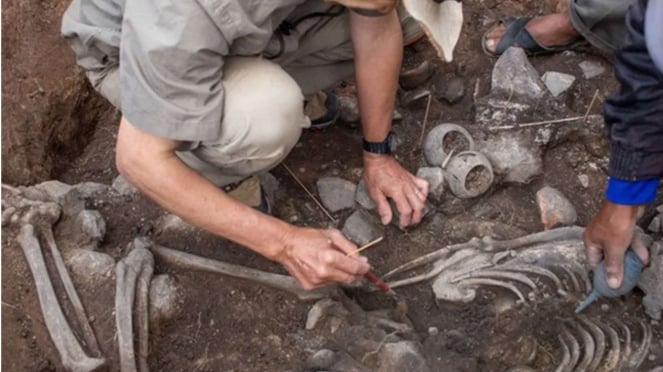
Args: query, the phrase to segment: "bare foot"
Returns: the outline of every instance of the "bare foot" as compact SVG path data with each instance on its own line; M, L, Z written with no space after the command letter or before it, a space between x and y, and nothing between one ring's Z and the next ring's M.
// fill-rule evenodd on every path
M548 46L560 46L568 43L578 36L578 32L573 27L568 12L551 14L534 18L526 25L526 28L531 34L541 45ZM486 49L492 53L495 53L497 46L505 32L506 26L502 24L494 28L493 31L486 36Z

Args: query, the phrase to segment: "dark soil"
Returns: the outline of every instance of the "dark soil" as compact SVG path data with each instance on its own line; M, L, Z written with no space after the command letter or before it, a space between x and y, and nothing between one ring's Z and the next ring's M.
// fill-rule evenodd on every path
M151 331L149 366L156 371L300 371L309 351L296 346L305 338L304 324L310 304L301 303L289 295L243 281L211 274L178 269L157 261L155 273L171 273L185 290L179 317ZM426 219L420 227L404 232L392 226L384 228L385 241L366 251L376 274L381 274L405 262L449 244L488 234L502 239L542 230L534 195L544 184L560 189L576 205L580 225L586 225L600 207L606 180L607 148L575 137L556 144L544 153L544 174L528 185L495 187L477 199L461 200L449 196L435 206L437 213ZM482 293L470 304L435 303L428 284L403 288L399 293L409 300L409 315L422 337L429 364L434 371L502 371L521 362L532 341L551 354L540 353L532 365L538 370L548 370L560 356L556 342L559 323L554 320L570 313L569 303L541 303L535 308L518 308L498 316L492 307L493 292ZM441 63L426 40L406 48L405 64L413 65L424 59L435 60L437 70L431 84L461 76L465 81L466 96L455 106L432 99L428 124L439 120L471 126L474 118L473 97L487 94L494 60L481 52L480 37L492 22L505 15L537 14L554 9L554 5L537 1L485 1L465 3L465 24L453 63ZM45 327L30 271L12 230L2 228L2 368L9 371L62 371L60 360ZM138 235L148 235L162 245L207 257L283 274L281 267L241 247L201 231L157 234L153 222L165 212L145 197L102 197L91 206L99 210L107 221L108 232L100 250L121 259L128 243ZM315 181L322 176L336 175L358 183L361 177L361 134L356 125L340 124L325 130L304 132L300 142L285 162L310 190L315 190ZM68 183L91 181L109 184L117 174L114 165L114 147L118 119L107 105L96 107L96 114L113 119L93 120L95 129L81 155L70 161L68 157L58 157L58 179ZM563 100L571 112L584 115L596 90L602 99L617 86L608 72L599 79L583 80L577 63L589 59L610 63L598 54L573 53L531 58L539 73L549 70L571 73L579 78ZM24 71L22 76L4 73L3 93L25 94L30 76L51 68L51 63L65 64L75 71L73 59L61 42L39 37L25 39L30 35L56 32L57 24L46 28L22 29L27 36L15 39L3 34L3 58L30 40L32 49L57 53L46 63L14 59L12 68ZM114 317L114 280L95 282L73 277L105 355L116 371L118 361ZM329 222L282 166L272 172L280 182L275 215L301 226L329 226ZM396 157L413 172L423 163L418 147L426 105L425 98L402 111L404 119L393 127L402 141ZM601 316L644 317L635 295L625 302L619 299L609 301L611 312ZM364 309L388 308L394 304L379 294L349 293ZM64 2L51 9L34 8L14 19L39 18L45 11L61 14ZM69 75L47 75L39 82L46 88ZM6 121L25 108L2 106ZM435 325L443 337L427 337L427 329ZM586 174L590 180L588 188L581 186L577 175ZM650 368L663 359L663 352L659 346L656 361L645 362ZM7 11L17 4L3 3L3 21L8 21ZM662 340L661 328L655 330L655 342ZM601 106L595 103L589 113L598 114ZM336 215L342 222L349 213L342 212ZM450 146L455 147L457 141L452 137Z

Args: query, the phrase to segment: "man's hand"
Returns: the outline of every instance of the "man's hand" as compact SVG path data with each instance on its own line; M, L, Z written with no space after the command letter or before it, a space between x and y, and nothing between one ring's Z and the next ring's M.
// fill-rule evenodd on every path
M633 206L616 204L606 200L599 212L584 231L583 238L590 265L595 268L604 257L609 286L616 289L621 285L623 278L623 270L624 254L630 246L645 263L648 259L648 251L642 242L636 237L635 228L637 220L644 211L644 206Z
M358 247L343 236L339 231L334 229L324 230L295 227L286 237L284 249L274 259L285 267L299 282L302 288L309 290L327 284L336 282L343 283L351 283L362 277L370 268L365 257L356 255L348 258L347 254L352 252Z
M392 210L386 198L393 200L400 215L399 224L401 228L416 224L421 221L428 192L428 182L413 175L405 170L392 156L364 153L364 176L368 191L372 198L376 203L379 215L383 224L388 224L392 218Z

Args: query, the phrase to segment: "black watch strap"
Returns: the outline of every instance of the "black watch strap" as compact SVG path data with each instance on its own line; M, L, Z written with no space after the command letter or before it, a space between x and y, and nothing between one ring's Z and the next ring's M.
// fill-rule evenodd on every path
M393 133L390 131L385 140L381 142L370 142L363 139L362 144L363 150L370 153L381 154L391 154L391 148Z

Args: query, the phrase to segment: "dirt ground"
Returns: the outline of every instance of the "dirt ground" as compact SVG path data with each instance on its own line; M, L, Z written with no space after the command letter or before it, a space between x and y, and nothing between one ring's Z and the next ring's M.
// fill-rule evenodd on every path
M185 291L178 317L151 333L149 366L156 371L301 371L309 351L296 346L306 337L304 325L310 304L299 302L292 296L239 280L206 273L181 270L157 261L155 273L171 273ZM598 210L605 185L607 147L593 139L570 137L545 149L544 174L525 186L500 185L479 198L463 201L450 197L434 207L440 212L415 229L405 232L391 226L384 229L386 241L366 253L378 275L411 259L451 243L462 242L488 232L500 239L542 230L534 193L546 184L561 190L578 210L578 224L584 226ZM428 285L406 287L400 292L410 300L410 318L423 336L432 325L449 336L438 342L428 338L423 347L432 371L503 371L522 362L518 353L500 350L505 344L516 345L522 337L555 338L555 319L570 311L569 304L540 303L536 309L522 309L499 318L490 307L490 292L465 305L436 303ZM31 275L12 229L2 229L2 368L8 371L58 371L63 369L44 324ZM424 59L433 59L437 68L434 81L460 77L465 81L466 96L456 105L432 101L428 123L440 120L470 126L474 125L473 92L478 79L478 97L488 93L494 60L481 52L480 35L499 16L543 13L553 9L553 5L535 1L487 1L464 3L465 23L453 64L438 61L426 40L406 49L405 66ZM185 234L157 233L153 222L165 212L141 195L128 197L100 196L94 204L107 221L107 235L99 249L120 260L128 243L138 235L147 235L162 245L207 257L283 274L284 269L241 247L198 230ZM342 123L322 131L307 131L285 162L311 190L320 176L336 175L358 183L361 176L361 134L356 125ZM55 178L70 184L87 181L110 184L117 174L113 162L117 120L99 120L81 155L60 164ZM610 61L599 53L563 53L530 59L540 74L550 69L575 75L578 80L562 100L572 114L584 115L596 90L601 100L618 86L609 71L599 79L584 80L577 64L584 60L600 61L607 67ZM118 360L114 313L114 281L91 282L73 277L104 353L117 371ZM281 166L272 171L280 183L275 215L301 226L330 226L327 219ZM425 108L425 99L401 110L404 118L394 126L402 142L398 151L399 159L413 172L424 163L418 145ZM614 313L601 313L597 307L594 311L601 317L623 316L631 320L644 316L637 294L626 299L607 301ZM350 293L366 309L386 308L390 304L379 295ZM537 358L535 370L549 370L560 354L550 342L550 358ZM655 360L646 360L645 368L663 364L663 344L659 345ZM18 40L4 39L3 53L20 44ZM583 187L578 179L579 173L589 176L589 187ZM33 63L16 61L29 75ZM655 342L661 344L663 333L660 328L655 329ZM556 119L555 113L545 113L537 120ZM4 78L3 89L18 89ZM597 103L590 110L593 115L601 112ZM343 221L350 212L341 212L337 215ZM109 107L100 107L108 118ZM66 60L75 68L69 55Z

